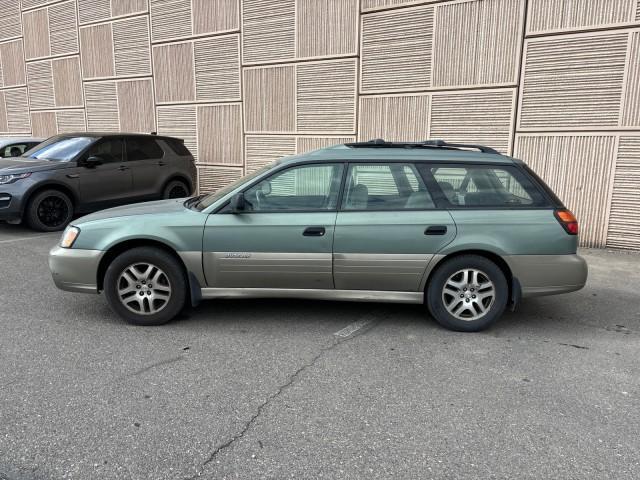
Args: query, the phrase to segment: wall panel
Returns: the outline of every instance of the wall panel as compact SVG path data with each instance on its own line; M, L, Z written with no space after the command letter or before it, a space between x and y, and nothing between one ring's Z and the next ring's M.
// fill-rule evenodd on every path
M607 245L611 247L640 250L640 136L622 136L619 141L617 156L615 176L613 186Z
M190 0L150 0L150 5L152 40L156 42L191 36L193 27L192 22L191 4Z
M582 35L529 40L526 46L526 56L521 97L521 112L518 125L523 129L593 129L604 127L618 127L619 121L628 39L628 32Z
M373 11L388 8L417 5L418 4L426 4L436 2L441 0L361 0L361 8L363 12Z
M195 80L193 50L193 43L187 42L177 44L165 45L154 47L153 52L155 81L156 89L156 98L158 103L182 102L195 101Z
M24 59L23 40L16 40L0 43L0 87L12 87L26 84L25 65Z
M630 38L627 67L627 74L624 99L622 121L622 126L627 127L640 127L640 32L636 31L630 34Z
M430 126L430 138L441 139L452 142L468 142L487 145L492 147L505 154L510 153L511 141L511 134L513 126L516 95L516 89L501 89L478 92L435 93L432 98Z
M1 91L1 95L0 110L5 110L0 116L2 119L1 126L6 128L5 132L9 134L28 134L31 129L29 113L27 92L26 88L20 87L21 88L9 89Z
M435 6L436 24L433 51L433 86L442 87L517 84L520 55L520 46L523 28L524 3L511 0L491 0L477 1L470 1L439 4Z
M93 23L111 19L120 16L144 13L148 12L148 0L77 0L79 13L78 20L80 24Z
M296 47L295 32L295 0L242 0L243 12L242 16L243 54L243 63L258 63L294 59ZM270 12L266 16L265 12Z
M246 135L245 140L246 166L247 173L250 173L284 156L293 155L296 153L296 140L295 136L253 135Z
M252 68L244 70L244 115L246 132L294 132L296 127L296 66L291 65L285 66Z
M421 90L430 87L433 23L434 12L432 7L421 7L407 10L400 10L367 15L362 17L361 92L366 93Z
M382 138L394 141L415 141L428 138L429 126L429 109L430 97L426 95L399 95L395 96L384 96L360 97L359 139L365 141L378 138Z
M223 104L198 107L198 137L199 163L204 164L219 164L244 166L243 149L242 110L241 103Z
M199 193L206 193L213 192L228 185L229 184L243 176L243 170L240 168L216 167L198 167L199 177Z
M611 193L610 182L615 162L617 138L612 135L534 135L530 136L518 135L516 142L516 156L526 161L530 167L540 175L575 214L580 222L582 244L591 247L604 247L607 242L607 222Z
M83 79L111 77L115 75L115 70L113 38L113 31L110 23L81 28L80 31L80 46L82 58Z
M143 79L141 80L134 80L118 81L117 86L118 111L120 122L119 128L123 131L128 132L135 132L150 133L156 130L155 123L155 113L153 95L153 87L151 79Z
M161 106L157 107L157 124L158 134L174 136L184 139L185 146L190 150L196 159L198 159L197 128L197 106L193 105L185 106Z
M296 11L296 58L357 54L358 32L357 28L358 22L358 0L326 0L322 2L317 2L305 0L297 0Z
M17 0L0 0L0 41L21 36L22 34L20 16L20 2Z
M528 33L554 32L564 30L574 30L595 27L608 26L629 23L634 21L637 0L529 0Z

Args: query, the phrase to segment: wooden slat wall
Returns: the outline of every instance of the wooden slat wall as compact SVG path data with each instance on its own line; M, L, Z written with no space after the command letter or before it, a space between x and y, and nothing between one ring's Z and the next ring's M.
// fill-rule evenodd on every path
M640 249L639 236L624 231L623 221L637 222L640 196L636 179L640 130L640 0L0 0L0 135L41 134L86 130L152 132L180 136L196 157L202 190L210 191L281 156L350 140L383 137L393 140L437 139L484 143L505 153L522 155L545 175L583 220L583 244ZM574 176L576 168L592 177ZM590 196L585 189L598 190Z

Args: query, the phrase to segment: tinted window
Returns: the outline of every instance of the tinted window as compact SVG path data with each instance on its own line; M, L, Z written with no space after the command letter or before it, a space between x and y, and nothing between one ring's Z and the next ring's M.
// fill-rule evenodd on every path
M180 156L191 156L191 152L187 148L182 140L176 139L167 138L162 140L169 146L174 153Z
M29 145L24 143L21 144L15 144L9 145L3 148L0 156L4 158L21 156L28 149Z
M545 203L543 197L523 175L512 167L456 166L448 166L446 167L433 167L431 172L446 198L451 205L458 206L479 207L483 206L506 207L529 206L539 206Z
M24 156L30 158L54 161L70 161L76 157L88 146L96 139L92 137L63 137L57 136L49 139L26 152Z
M350 166L342 208L346 210L392 210L415 209L428 209L436 207L421 177L416 170L415 165L401 164L355 164Z
M123 162L123 141L119 139L104 139L89 149L84 158L87 158L91 156L97 156L105 163L119 163Z
M164 156L164 152L155 139L142 137L140 138L135 138L127 139L127 157L129 161L153 159L159 159Z
M276 174L248 189L244 194L250 211L285 211L308 210L331 210L336 208L343 167L341 164L329 165L312 165L293 167Z

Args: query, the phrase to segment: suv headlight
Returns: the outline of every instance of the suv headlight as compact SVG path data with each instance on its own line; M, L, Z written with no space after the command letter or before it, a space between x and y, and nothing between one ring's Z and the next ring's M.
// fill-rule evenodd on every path
M8 184L13 183L21 179L27 178L31 175L30 171L29 173L13 174L4 175L0 175L0 185Z
M61 248L71 248L76 240L80 233L80 229L73 226L69 226L64 232L60 244Z

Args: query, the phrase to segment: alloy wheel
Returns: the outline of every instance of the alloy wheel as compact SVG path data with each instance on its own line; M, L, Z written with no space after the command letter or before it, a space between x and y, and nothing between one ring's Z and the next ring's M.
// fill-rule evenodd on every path
M55 196L47 196L38 204L37 213L38 218L46 227L55 228L62 226L66 221L69 214L69 208L66 202L62 198Z
M152 315L158 313L166 307L171 297L172 289L169 279L165 272L155 265L148 263L136 263L125 268L118 280L118 295L122 304L130 311L140 315Z
M468 268L456 272L448 278L444 285L442 292L442 299L445 307L448 312L457 319L465 321L469 321L478 320L488 313L494 303L496 294L495 287L488 275L480 270Z

